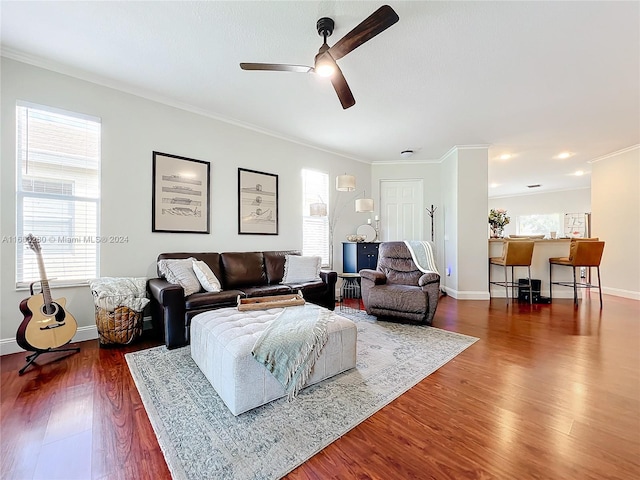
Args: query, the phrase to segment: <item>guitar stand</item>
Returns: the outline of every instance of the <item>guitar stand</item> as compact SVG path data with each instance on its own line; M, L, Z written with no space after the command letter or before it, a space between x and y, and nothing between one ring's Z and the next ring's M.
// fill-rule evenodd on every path
M26 357L27 362L26 365L19 370L20 377L30 365L42 354L46 353L67 352L74 352L78 353L81 349L78 347L73 347L71 348L57 348L55 349L49 348L45 350L37 350L31 354Z

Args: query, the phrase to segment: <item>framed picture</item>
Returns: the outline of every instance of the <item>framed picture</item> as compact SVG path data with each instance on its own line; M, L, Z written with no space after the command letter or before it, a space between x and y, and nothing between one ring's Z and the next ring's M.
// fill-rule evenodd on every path
M238 168L238 234L246 234L278 235L278 175Z
M153 162L152 232L199 233L210 233L210 163L154 151Z

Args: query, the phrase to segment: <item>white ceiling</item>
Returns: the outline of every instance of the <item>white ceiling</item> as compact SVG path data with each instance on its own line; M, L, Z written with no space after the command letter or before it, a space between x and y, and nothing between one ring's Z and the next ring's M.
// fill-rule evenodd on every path
M338 61L356 99L356 106L343 110L329 82L312 74L242 71L238 62L289 63L311 65L322 40L316 31L316 20L325 15L333 18L337 27L328 41L330 46L380 6L380 2L309 1L99 2L1 2L1 54L180 106L369 163L401 161L399 152L408 148L417 151L409 161L437 161L455 145L490 145L489 183L500 184L488 190L491 197L528 192L527 184L542 184L536 192L589 187L590 160L640 143L640 2L436 2L408 1L390 2L401 21ZM553 157L565 150L575 155L562 161ZM514 155L509 161L496 159L505 152ZM582 176L572 175L579 169L587 173Z

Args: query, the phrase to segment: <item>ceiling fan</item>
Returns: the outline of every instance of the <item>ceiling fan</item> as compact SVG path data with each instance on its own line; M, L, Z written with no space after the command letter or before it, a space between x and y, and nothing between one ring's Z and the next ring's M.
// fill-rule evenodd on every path
M240 63L240 67L245 70L281 71L307 73L314 72L322 76L329 77L344 110L355 104L355 100L343 74L335 61L338 60L399 21L399 17L389 5L384 5L377 10L348 33L331 47L328 46L326 40L333 33L334 25L333 19L325 17L319 19L316 26L319 35L323 37L324 41L315 58L313 67L302 65L257 63Z

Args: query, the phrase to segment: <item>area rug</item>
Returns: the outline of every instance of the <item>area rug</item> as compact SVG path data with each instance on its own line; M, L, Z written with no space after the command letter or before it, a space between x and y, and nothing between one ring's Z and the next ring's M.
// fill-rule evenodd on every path
M261 480L278 479L285 475L442 366L475 342L476 338L429 327L379 321L363 313L337 313L356 321L358 338L356 368L304 389L291 403L284 398L234 417L191 358L189 347L169 351L163 346L127 354L126 359L173 478L177 480L195 479Z

